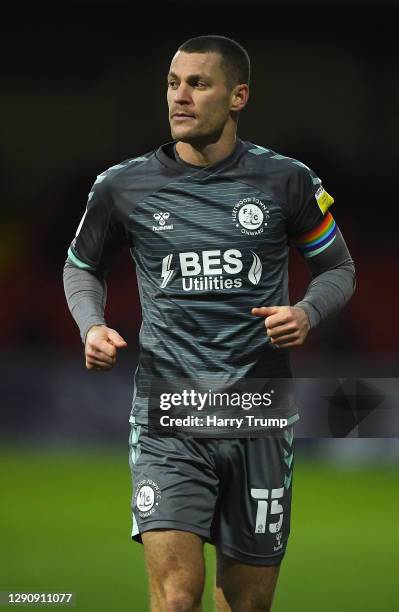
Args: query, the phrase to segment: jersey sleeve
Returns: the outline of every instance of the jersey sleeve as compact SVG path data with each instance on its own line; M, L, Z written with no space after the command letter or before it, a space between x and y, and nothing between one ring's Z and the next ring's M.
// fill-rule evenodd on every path
M68 258L74 265L82 269L103 273L107 271L116 253L122 248L126 241L125 233L122 224L117 216L112 196L105 172L98 176L89 194L86 210L81 220L74 238L68 251Z
M333 197L325 191L320 178L309 168L298 161L296 169L289 183L288 198L288 207L289 213L287 221L287 231L289 243L297 247L305 257L313 255L318 248L324 246L335 234L335 222L329 210L334 201Z

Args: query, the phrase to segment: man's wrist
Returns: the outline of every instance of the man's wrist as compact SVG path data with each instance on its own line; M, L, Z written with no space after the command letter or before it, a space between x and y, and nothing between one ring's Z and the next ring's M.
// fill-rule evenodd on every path
M82 340L83 344L85 344L89 331L97 327L107 326L106 325L105 321L102 322L97 322L93 324L90 324L83 333L82 336Z
M311 304L306 301L300 301L294 305L295 308L299 308L304 311L307 316L309 324L309 329L312 329L317 326L320 321L320 317L318 312Z
M87 336L87 333L93 329L93 328L106 326L105 323L98 323L93 325L89 328L86 334Z

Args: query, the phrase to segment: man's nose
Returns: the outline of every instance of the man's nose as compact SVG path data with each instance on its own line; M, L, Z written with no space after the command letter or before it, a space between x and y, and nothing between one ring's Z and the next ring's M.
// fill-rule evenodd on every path
M188 103L191 101L191 97L190 88L187 84L182 83L181 82L179 86L175 91L175 102L180 103Z

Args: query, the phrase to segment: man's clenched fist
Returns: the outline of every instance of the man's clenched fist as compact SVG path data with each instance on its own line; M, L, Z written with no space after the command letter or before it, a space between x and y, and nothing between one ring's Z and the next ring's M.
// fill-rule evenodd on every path
M309 320L306 312L301 307L281 306L271 306L269 307L262 307L252 308L251 312L253 315L265 318L266 333L270 338L271 343L281 348L289 348L297 346L301 346L304 342L310 328Z
M85 347L86 368L90 370L98 370L107 371L112 368L116 360L116 353L118 348L125 348L127 345L126 341L114 330L104 325L94 325L89 330L86 336Z

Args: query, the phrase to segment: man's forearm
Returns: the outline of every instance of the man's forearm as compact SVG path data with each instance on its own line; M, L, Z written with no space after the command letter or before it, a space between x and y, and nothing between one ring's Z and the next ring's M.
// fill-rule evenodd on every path
M352 260L348 259L337 267L326 271L314 277L307 290L303 299L294 305L301 308L307 313L311 328L315 327L316 325L330 316L340 311L349 300L353 294L356 286L355 275L355 267Z
M94 325L105 325L104 311L106 300L106 281L92 272L78 268L67 260L64 267L63 273L64 289L69 309L73 317L79 328L81 337L84 344L89 329Z

